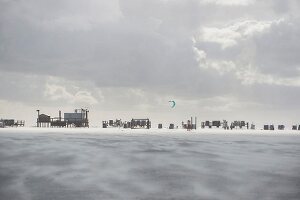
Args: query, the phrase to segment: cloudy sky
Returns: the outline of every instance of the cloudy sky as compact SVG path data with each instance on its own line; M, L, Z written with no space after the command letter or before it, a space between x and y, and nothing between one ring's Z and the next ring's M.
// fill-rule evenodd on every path
M92 125L100 125L102 120L113 118L129 119L149 116L154 122L179 122L186 119L192 115L201 120L226 119L230 120L241 119L258 123L279 122L299 123L300 99L300 4L298 0L153 0L149 1L133 0L62 0L58 1L46 0L0 0L0 117L7 118L25 119L29 126L34 124L37 109L44 113L57 117L58 109L68 113L75 108L86 107L90 109ZM174 100L178 103L174 109L170 109L169 100Z

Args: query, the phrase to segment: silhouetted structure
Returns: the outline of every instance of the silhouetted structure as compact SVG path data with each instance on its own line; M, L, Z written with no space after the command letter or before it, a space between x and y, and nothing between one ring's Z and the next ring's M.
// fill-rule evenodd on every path
M201 122L201 128L206 128L204 127L212 128L212 122L210 121L204 121L206 122Z
M228 130L229 129L228 122L227 120L223 120L222 127L223 129Z
M244 121L235 121L231 123L230 128L231 129L238 129L236 128L243 129L244 128L249 129L249 123Z
M40 110L37 110L38 117L37 120L37 127L50 127L50 124L51 120L49 115L44 114L40 114Z
M292 130L296 130L300 130L300 125L293 125L292 128ZM298 126L298 129L297 128Z
M175 125L171 123L170 125L169 123L169 129L174 129L175 127Z
M59 117L56 117L52 118L48 115L44 114L40 114L40 110L37 110L38 114L37 123L37 127L89 127L88 112L90 112L86 109L75 109L74 113L64 113L64 118L62 118L61 113L61 111L59 111Z
M263 127L264 130L269 130L269 125L264 125L264 129Z
M217 120L213 121L209 121L201 122L201 128L207 128L205 127L212 128L214 127L219 128L221 127L226 130L227 129L229 129L228 122L227 120L219 121L220 120Z
M71 125L77 127L89 127L88 112L90 112L86 109L75 109L74 113L64 113L64 119L66 123L67 126ZM59 119L61 120L61 116Z
M117 119L114 121L115 120L102 121L102 127L105 128L119 128L123 127L124 128L128 128L128 122L124 121L126 122L122 122L122 120L121 119Z
M285 126L283 125L278 125L278 130L284 130L285 128Z
M182 123L182 127L183 129L187 129L188 131L194 129L198 128L197 127L197 118L196 116L194 121L193 122L193 118L192 116L190 120L187 120L187 121L186 125L183 121Z
M269 125L268 124L264 125L263 129L266 130L275 130L275 126L273 124Z
M142 128L150 129L151 127L151 121L148 119L132 119L131 122L131 129L135 129Z
M126 128L131 128L131 122L127 122L125 121L123 125L123 126L126 130Z
M4 128L5 127L24 127L25 125L25 121L23 120L5 119L1 119L0 122L1 122L0 127Z

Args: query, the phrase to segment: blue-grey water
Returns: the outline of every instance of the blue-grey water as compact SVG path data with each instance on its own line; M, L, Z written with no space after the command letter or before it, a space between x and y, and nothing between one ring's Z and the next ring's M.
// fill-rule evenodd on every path
M157 134L121 133L97 134L65 132L61 131L25 133L21 131L5 131L3 128L0 132L0 200L65 200L132 199L150 200L161 199L185 200L194 199L222 200L243 199L259 199L274 200L289 199L300 200L300 135L282 134L265 135L237 134L172 134L165 133Z

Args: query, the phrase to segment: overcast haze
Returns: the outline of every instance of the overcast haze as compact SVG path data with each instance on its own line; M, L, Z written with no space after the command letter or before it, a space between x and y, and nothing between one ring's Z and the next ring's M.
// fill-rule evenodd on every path
M262 123L271 122L297 123L300 109L299 99L300 95L300 2L296 0L166 0L153 0L149 1L133 0L120 1L78 0L43 1L33 0L0 0L0 117L7 118L25 119L28 125L33 125L36 118L36 109L40 109L42 113L58 116L58 109L68 113L75 108L86 107L90 109L92 125L100 125L102 120L119 117L125 120L134 117L150 117L155 122L179 122L195 114L201 120L226 119L231 120L238 119ZM174 109L170 109L169 100L174 100L178 103Z

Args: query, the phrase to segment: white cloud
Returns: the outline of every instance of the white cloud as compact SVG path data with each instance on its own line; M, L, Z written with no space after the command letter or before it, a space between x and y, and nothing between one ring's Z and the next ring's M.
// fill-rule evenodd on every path
M52 77L50 77L46 83L45 87L44 96L45 98L49 98L51 101L64 102L68 102L71 104L76 104L93 105L99 103L99 101L93 96L91 92L81 88L73 82L60 79Z
M233 46L237 44L237 40L241 38L242 36L241 34L229 28L217 29L219 28L210 28L206 27L208 28L202 28L201 34L199 38L200 41L210 42L214 42L219 44L221 45L223 49Z
M246 68L237 70L235 73L236 77L240 80L241 80L242 84L248 85L257 84L267 84L272 85L287 86L300 87L300 76L298 77L289 78L285 78L270 74L265 74L259 71L259 69L251 66L249 66Z
M295 66L294 71L295 73L290 76L285 77L276 72L284 69L278 69L273 66L264 66L268 63L276 66L278 64L271 61L281 57L285 59L287 53L290 57L295 52L285 52L283 48L277 52L273 49L276 54L272 55L272 50L267 46L263 46L265 42L277 48L277 42L281 48L282 47L286 48L287 43L292 48L294 44L290 43L290 38L288 34L292 32L291 37L297 31L295 28L295 24L289 20L279 19L280 20L266 21L259 21L251 20L241 21L224 28L220 28L214 27L210 28L204 27L201 32L197 37L193 38L195 59L196 59L200 68L208 70L214 70L223 75L227 73L233 74L243 85L264 84L277 86L300 87L300 79L298 65ZM220 44L220 49L223 54L230 53L230 47L234 47L237 54L228 54L231 56L220 58L214 55L209 54L210 49L205 50L201 49L201 45L208 42ZM287 41L273 41L273 38L283 38ZM258 62L261 60L264 61L264 55L268 55L268 60L262 63ZM287 64L285 68L291 68L287 63L287 61L283 61ZM295 57L294 62L297 62ZM263 69L270 69L267 71Z
M234 74L237 79L240 80L243 85L264 84L272 85L287 86L300 87L300 76L285 78L278 76L270 74L265 74L260 71L259 68L251 65L245 66L239 66L236 62L229 60L219 60L209 59L204 51L194 47L195 58L197 61L200 68L208 70L215 70L221 75L228 73Z
M240 21L226 27L202 27L198 36L195 37L195 40L199 42L211 42L220 44L224 50L225 49L234 46L238 44L240 40L244 40L257 34L263 33L269 29L273 23L278 23L283 20L269 21L263 21L247 20L243 20L245 21Z
M199 48L194 47L195 56L200 68L207 69L212 69L216 70L219 74L223 75L224 74L232 71L236 69L236 66L234 62L229 60L223 60L219 61L211 60L207 58L207 54L202 50L197 49Z

